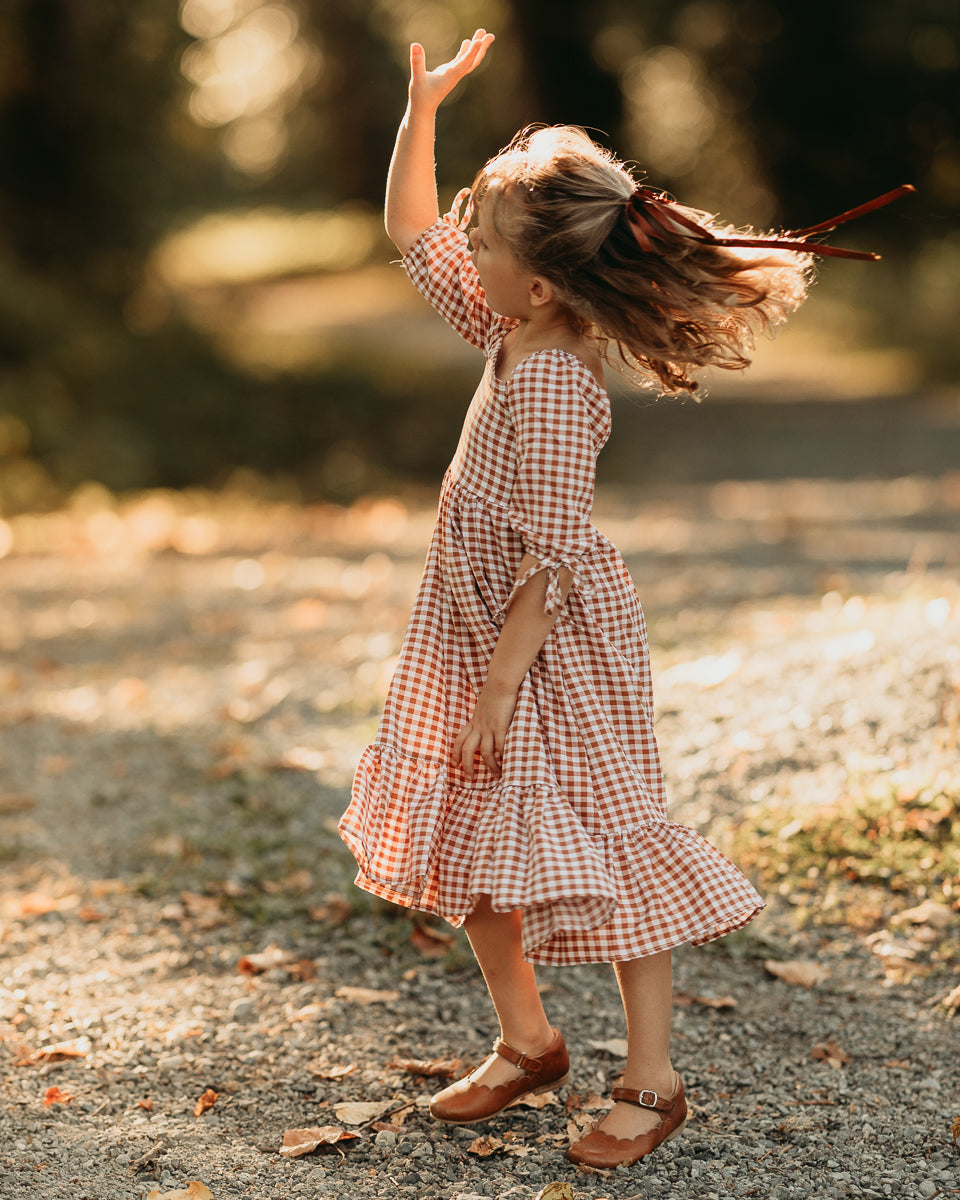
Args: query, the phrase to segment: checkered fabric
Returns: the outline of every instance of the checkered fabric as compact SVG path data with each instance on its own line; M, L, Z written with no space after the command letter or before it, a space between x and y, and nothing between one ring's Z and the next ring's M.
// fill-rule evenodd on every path
M705 943L750 921L763 901L732 863L692 829L667 821L663 782L655 738L646 628L637 593L618 551L590 523L596 456L610 433L607 394L578 357L555 348L531 354L502 382L494 370L508 322L488 309L455 209L422 234L404 261L411 280L460 334L486 354L486 370L468 411L458 449L443 481L437 526L376 741L362 755L340 830L358 862L357 885L395 903L435 913L457 927L484 894L498 911L521 910L524 954L530 962L552 965L631 960L688 942ZM575 579L559 618L523 683L504 749L502 777L494 779L481 764L472 784L450 757L454 739L472 712L526 550L548 574L548 605L559 604L559 567L570 567Z

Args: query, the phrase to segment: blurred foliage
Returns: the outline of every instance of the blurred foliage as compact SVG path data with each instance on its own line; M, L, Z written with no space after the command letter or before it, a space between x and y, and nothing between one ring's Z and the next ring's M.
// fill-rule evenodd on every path
M0 496L6 509L43 505L63 488L92 477L116 487L213 481L238 464L297 475L316 491L342 495L378 484L377 470L413 474L441 465L456 435L466 383L403 326L393 343L355 337L384 308L385 275L369 274L365 297L354 286L359 268L396 257L378 229L382 184L404 95L408 42L422 40L432 61L451 52L464 32L482 24L498 32L496 56L441 113L437 141L445 196L527 121L574 121L596 129L661 184L740 223L806 225L909 178L921 196L852 229L847 241L885 250L886 262L876 275L850 272L850 307L866 306L862 339L913 346L929 380L956 380L960 367L956 335L960 265L960 0L721 0L599 0L435 0L420 7L398 0L106 0L7 0L0 12ZM210 250L220 267L190 274L189 261L210 262ZM330 297L351 295L349 322ZM332 312L322 321L308 319L321 300Z
M955 773L918 785L893 783L882 776L854 784L849 794L829 805L817 806L799 816L772 808L750 812L745 826L734 838L737 859L756 873L767 887L787 882L791 889L819 892L830 879L883 887L894 892L955 898L960 892L960 779Z

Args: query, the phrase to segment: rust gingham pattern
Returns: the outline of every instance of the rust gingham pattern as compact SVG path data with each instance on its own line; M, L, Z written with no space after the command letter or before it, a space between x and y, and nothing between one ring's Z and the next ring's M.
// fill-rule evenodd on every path
M763 907L759 896L733 864L694 830L668 821L656 741L645 622L635 588L617 550L590 524L595 460L610 431L607 395L580 359L562 350L542 350L521 361L507 383L496 379L495 364L509 322L488 310L460 225L453 212L423 233L404 260L410 278L452 326L486 355L486 368L467 414L457 451L443 481L436 528L376 740L363 754L340 831L358 861L357 885L395 903L435 913L458 927L484 894L498 911L521 910L524 954L530 962L552 965L629 960L689 942L704 943L746 923ZM482 765L472 784L451 760L452 741L472 712L526 550L548 574L548 603L559 602L558 568L569 566L575 579L555 627L521 687L504 751L502 777L494 780Z

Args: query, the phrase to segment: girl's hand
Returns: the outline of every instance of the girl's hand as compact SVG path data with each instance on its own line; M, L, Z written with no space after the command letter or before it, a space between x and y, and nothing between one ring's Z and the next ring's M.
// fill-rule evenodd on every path
M426 71L425 52L420 44L414 43L411 47L411 74L409 90L411 104L422 104L436 109L446 97L466 75L472 72L482 60L488 48L494 40L494 35L479 28L471 39L464 40L455 58L431 71Z
M472 718L461 730L456 739L453 749L453 762L462 766L468 781L472 782L475 774L475 760L478 752L493 776L498 779L501 773L502 757L507 731L513 717L517 701L517 692L497 691L484 687L481 692Z

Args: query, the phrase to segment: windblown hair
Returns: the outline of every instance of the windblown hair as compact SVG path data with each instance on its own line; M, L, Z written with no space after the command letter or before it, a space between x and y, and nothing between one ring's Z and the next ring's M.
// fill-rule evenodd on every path
M576 126L525 129L478 173L469 196L474 213L482 202L496 231L523 267L549 280L581 333L595 338L606 361L626 376L656 377L663 392L697 391L696 370L708 366L740 370L748 365L756 334L776 326L803 301L810 277L811 256L790 251L717 247L680 231L665 230L647 251L637 241L628 214L637 183L628 168ZM676 204L674 209L716 236L762 237L716 224L711 215Z

